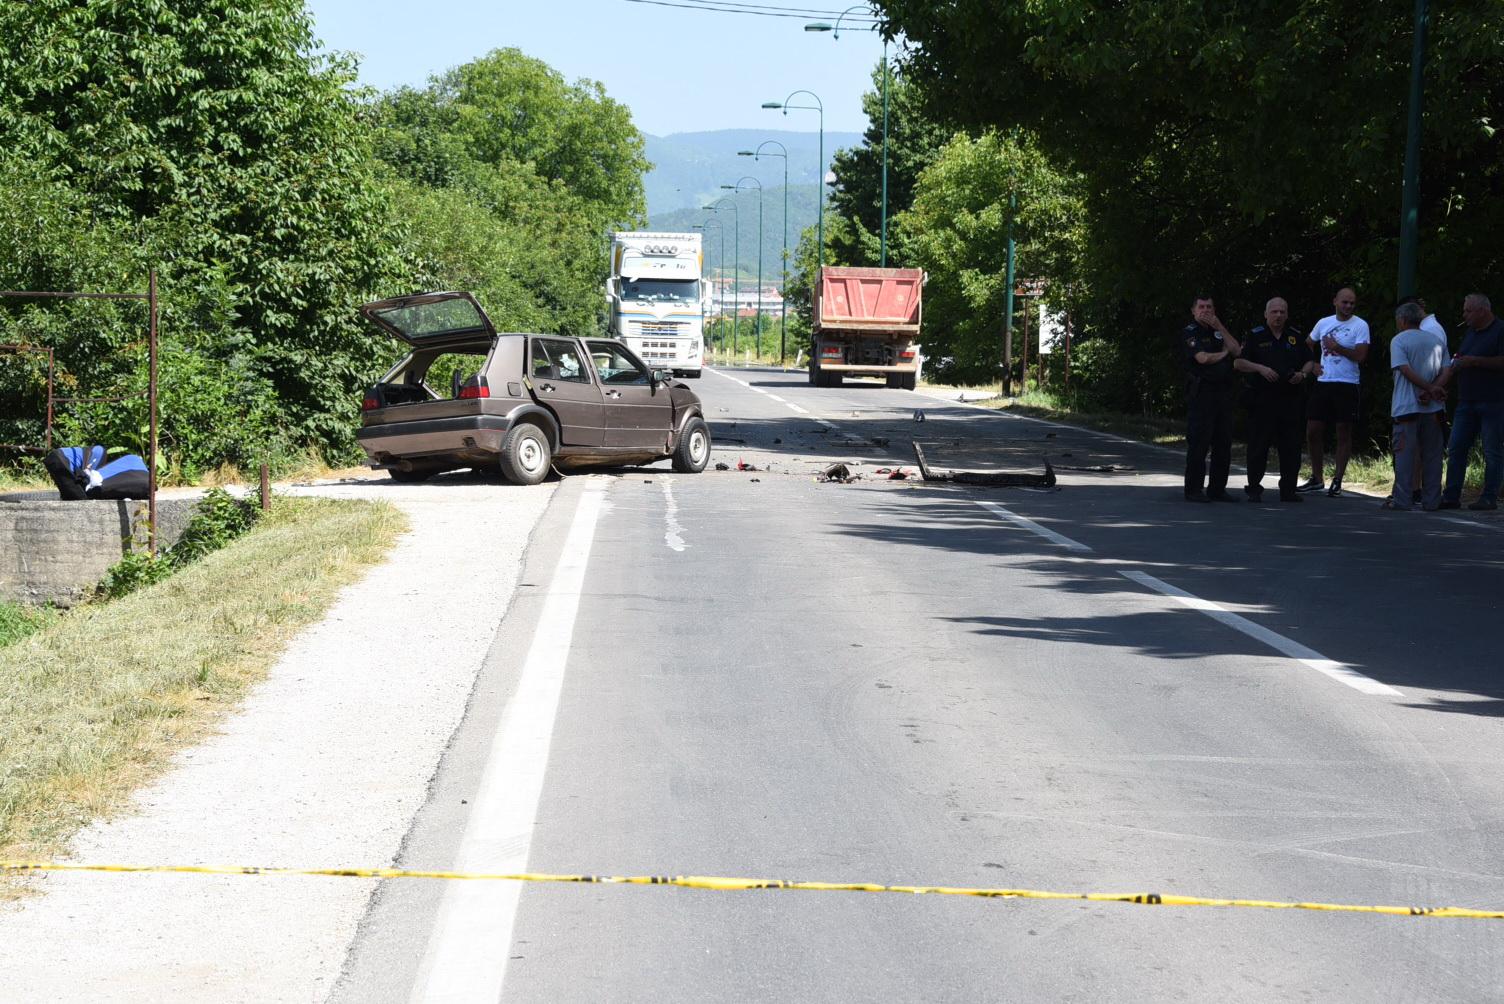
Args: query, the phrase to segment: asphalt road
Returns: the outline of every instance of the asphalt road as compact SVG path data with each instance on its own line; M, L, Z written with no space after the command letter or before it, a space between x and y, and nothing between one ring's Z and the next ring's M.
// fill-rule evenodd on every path
M1190 505L1181 501L1173 453L874 386L813 390L797 373L709 372L698 384L717 439L716 461L762 468L681 476L660 467L564 480L532 539L519 589L398 864L408 867L612 874L693 874L1504 909L1503 776L1499 764L1504 687L1496 652L1504 525L1481 518L1379 512L1373 499L1320 497L1295 505ZM375 896L335 999L596 1000L1492 1000L1504 993L1504 922L1304 912L813 892L721 892L645 887L389 881ZM1114 472L1063 470L1057 492L884 481L873 469L911 463L915 437L939 467L1119 467ZM813 473L837 459L865 476L852 484L817 483Z

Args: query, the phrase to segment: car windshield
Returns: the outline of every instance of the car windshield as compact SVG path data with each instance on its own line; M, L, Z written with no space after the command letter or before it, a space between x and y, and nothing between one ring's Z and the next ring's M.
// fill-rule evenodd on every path
M699 280L627 279L623 278L622 283L622 295L624 299L650 302L695 303L700 299Z
M373 311L374 315L400 332L404 337L415 340L437 338L465 332L486 330L485 318L473 302L465 298L446 298Z

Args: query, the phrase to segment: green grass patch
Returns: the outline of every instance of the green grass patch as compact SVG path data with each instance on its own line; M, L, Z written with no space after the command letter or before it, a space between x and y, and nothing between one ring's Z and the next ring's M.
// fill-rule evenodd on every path
M33 607L17 603L0 602L0 648L4 648L46 627L60 616L60 612L50 607Z
M117 600L85 605L0 651L0 859L47 859L60 852L77 828L124 805L132 791L161 772L174 751L198 739L264 675L296 632L321 618L341 588L382 557L406 524L401 512L383 503L284 498L247 534L159 581Z

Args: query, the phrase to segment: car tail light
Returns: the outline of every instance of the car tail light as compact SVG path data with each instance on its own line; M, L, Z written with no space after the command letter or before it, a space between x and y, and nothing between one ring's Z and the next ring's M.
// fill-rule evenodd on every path
M459 395L459 399L482 399L489 398L490 394L487 379L482 375L478 375L465 383L462 387Z
M914 348L907 348L900 353L900 358L904 360L911 360L915 358L916 352Z
M362 402L362 411L368 411L375 410L381 407L378 397L373 393L367 393Z

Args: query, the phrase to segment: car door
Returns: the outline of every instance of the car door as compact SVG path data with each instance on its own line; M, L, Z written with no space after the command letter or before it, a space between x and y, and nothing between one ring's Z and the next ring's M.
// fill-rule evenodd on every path
M666 450L673 417L671 395L667 385L653 386L647 366L620 343L613 340L592 340L587 343L604 398L606 427L604 444L612 447Z
M605 418L601 390L595 382L594 369L589 359L585 358L578 339L535 336L530 339L528 383L536 400L553 411L560 419L562 444L566 446L602 446Z

